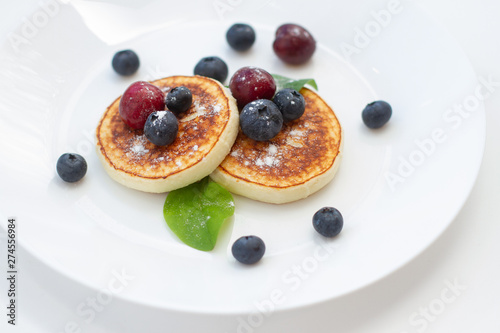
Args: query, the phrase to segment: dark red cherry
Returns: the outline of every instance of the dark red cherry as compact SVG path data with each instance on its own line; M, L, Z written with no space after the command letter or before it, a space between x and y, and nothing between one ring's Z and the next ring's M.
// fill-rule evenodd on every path
M311 58L316 48L316 42L312 35L305 29L299 25L291 24L285 24L277 28L275 40L273 44L273 48L275 53L280 59L286 63L296 65L305 63Z
M229 87L234 98L237 100L239 108L241 109L247 104L255 100L262 99L272 99L276 90L276 85L273 77L266 71L260 68L254 67L243 67L235 72L230 81Z
M165 109L165 97L163 92L157 87L145 81L139 81L130 85L126 90L121 98L119 105L119 112L122 119L127 125L134 129L140 129L144 128L145 123L150 114L156 111L161 111Z

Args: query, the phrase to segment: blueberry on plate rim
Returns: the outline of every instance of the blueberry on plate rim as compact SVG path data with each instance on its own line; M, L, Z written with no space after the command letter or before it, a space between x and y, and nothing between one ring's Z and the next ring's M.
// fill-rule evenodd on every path
M228 30L226 34L226 39L228 43L234 50L242 52L247 50L251 48L255 41L256 37L255 31L250 25L242 23L236 23L231 26Z
M140 63L139 59L137 55L134 51L130 50L124 50L116 52L112 60L112 66L115 71L119 74L124 76L128 76L134 74L138 70Z
M383 126L388 122L392 115L392 108L390 104L384 101L380 100L379 101L375 101L367 105L362 112L362 119L365 125L371 129L375 129L379 128Z
M323 236L328 237L334 237L338 235L341 231L343 227L343 218L340 212L336 208L330 207L323 207L317 211L314 215L312 220L314 229Z
M174 113L179 114L188 110L192 103L192 93L187 87L183 86L179 86L174 88L169 91L165 99L165 103L168 109Z
M240 116L240 124L242 132L251 139L258 141L266 141L276 137L279 133L283 125L283 117L277 106L272 101L265 99L260 99L249 103L242 109Z
M205 57L200 60L196 65L194 69L194 74L211 78L223 83L226 79L228 75L228 66L223 60L218 57L214 56L208 56L210 57Z
M63 153L59 158L56 164L56 169L58 174L62 180L72 183L81 180L85 175L87 171L87 164L85 159L81 155L72 153Z
M240 263L250 265L260 261L264 254L266 249L265 244L262 239L257 236L251 235L241 237L234 242L231 249L233 255L236 260Z
M165 146L170 144L175 141L178 131L178 121L175 115L170 111L167 110L163 111L156 111L150 114L146 121L144 128L144 133L147 139L154 144L160 146Z
M305 100L303 96L297 91L288 87L277 92L272 101L277 105L283 116L284 122L288 122L300 118L303 114L305 110Z

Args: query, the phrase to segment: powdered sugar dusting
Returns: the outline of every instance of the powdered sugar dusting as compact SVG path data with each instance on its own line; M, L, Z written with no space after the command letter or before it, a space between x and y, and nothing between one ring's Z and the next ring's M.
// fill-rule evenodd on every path
M265 166L270 167L274 167L279 165L281 160L278 148L278 146L274 144L270 143L269 144L266 148L265 153L263 156L261 156L255 161L255 165L259 167L263 167Z
M264 163L268 166L270 167L277 163L277 160L274 158L270 156L266 156L264 160Z
M289 135L295 138L303 137L306 134L305 131L303 131L296 129L294 129L289 132Z
M137 158L142 156L149 152L149 150L144 146L146 145L148 141L144 134L135 138L130 148L126 153L128 157L132 157Z
M297 148L302 148L303 146L302 142L304 137L307 136L307 130L303 130L298 128L294 128L289 132L287 137L286 139L286 143L291 146Z
M241 154L239 150L235 150L233 151L232 151L230 155L234 157L239 157Z
M289 145L296 148L302 148L303 146L301 142L299 141L294 140L292 137L287 137L286 142Z
M162 122L160 121L166 116L167 112L168 111L157 111L156 114L157 118L153 121L153 124L156 126L158 122Z
M200 101L196 101L194 102L193 103L194 109L194 113L191 114L181 119L180 122L186 122L194 119L200 116L202 116L206 114L207 112L205 107L200 105L199 102Z
M269 144L268 148L267 149L268 153L270 156L274 156L278 151L278 147L277 146L273 144Z
M194 102L193 100L193 106L194 112L184 117L179 121L182 122L186 122L194 119L198 117L208 116L212 115L217 114L222 110L223 106L220 104L216 104L212 106L209 111L204 105L200 105L200 101L199 100L195 100Z

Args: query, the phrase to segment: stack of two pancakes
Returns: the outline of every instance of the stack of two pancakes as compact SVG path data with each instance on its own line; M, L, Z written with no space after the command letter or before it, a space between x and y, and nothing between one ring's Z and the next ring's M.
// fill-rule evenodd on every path
M169 146L157 146L148 141L141 130L132 130L121 120L118 109L120 97L110 105L102 117L96 131L97 152L108 174L116 181L128 187L143 191L159 193L166 192L189 185L209 175L214 180L233 193L257 200L272 203L286 203L304 198L320 189L333 179L341 160L342 132L339 122L332 109L314 92L305 88L301 90L306 102L306 110L302 117L285 125L276 138L265 142L258 142L248 138L239 129L239 113L234 99L228 90L215 80L198 76L174 76L151 82L166 93L174 87L185 86L191 90L193 97L193 106L179 117L179 131L176 140Z

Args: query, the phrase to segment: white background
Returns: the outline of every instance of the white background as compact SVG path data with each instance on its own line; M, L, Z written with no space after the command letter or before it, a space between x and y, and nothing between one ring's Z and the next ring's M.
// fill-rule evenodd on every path
M279 331L283 325L293 327L286 332L385 332L389 333L438 332L500 332L500 214L498 209L500 181L500 88L486 102L487 131L486 146L483 163L476 185L464 207L447 231L421 255L403 268L386 278L357 292L330 302L285 315L279 314L269 319L261 330L266 332ZM25 253L21 252L19 307L18 320L20 325L13 329L5 325L4 310L1 311L0 332L63 332L65 324L70 321L78 304L94 292L78 287L58 276ZM428 11L429 15L438 20L459 43L470 60L478 76L487 77L491 75L500 82L500 3L496 0L419 0L419 4ZM0 0L0 40L4 39L9 31L22 23L21 19L37 6L38 0L24 0L16 5L15 10L8 8L12 1ZM110 332L103 318L83 328L82 332ZM457 291L453 301L443 303L438 299L454 296L453 292L446 291L447 281L451 283L457 282L466 289ZM429 316L425 321L419 313L430 307ZM420 322L411 323L411 316ZM111 316L114 309L107 310ZM439 304L446 304L441 310Z

